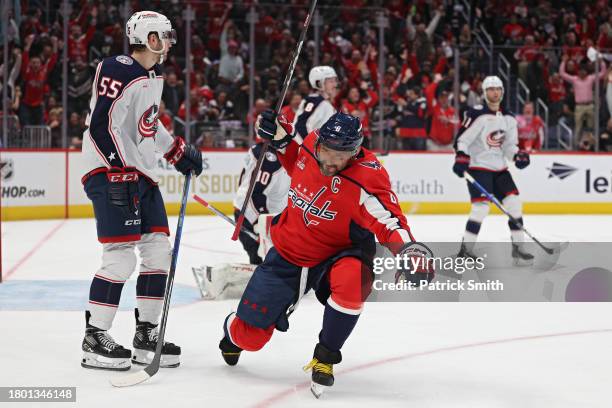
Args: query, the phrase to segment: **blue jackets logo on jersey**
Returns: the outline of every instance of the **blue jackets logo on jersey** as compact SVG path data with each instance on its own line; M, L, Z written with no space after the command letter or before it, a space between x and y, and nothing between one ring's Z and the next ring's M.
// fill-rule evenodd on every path
M493 148L497 147L497 148L501 147L505 139L505 131L500 129L501 130L498 130L494 131L487 135L486 140L487 144L491 147Z
M152 137L156 135L158 126L157 123L159 111L158 105L154 104L146 110L142 115L139 121L138 126L139 133L145 138Z
M299 190L302 185L297 184L298 193L291 187L288 193L288 196L292 203L292 207L297 207L303 211L303 219L306 225L306 226L315 225L319 225L318 221L309 219L308 214L312 215L317 218L325 220L334 220L337 212L328 210L329 206L331 205L331 201L327 201L320 207L316 206L316 202L321 195L327 190L327 187L322 187L317 193L311 192L309 193L306 187L301 191Z

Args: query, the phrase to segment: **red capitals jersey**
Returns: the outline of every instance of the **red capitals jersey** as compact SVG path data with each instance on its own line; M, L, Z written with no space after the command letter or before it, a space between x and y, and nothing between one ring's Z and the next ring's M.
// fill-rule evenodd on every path
M315 156L315 142L318 137L318 129L308 134L302 145L292 142L287 146L285 153L279 152L278 156L283 166L292 179L288 195L288 205L271 229L272 242L279 253L288 261L299 266L313 267L343 250L358 246L362 240L373 238L373 233L382 244L401 244L411 242L412 238L409 227L398 203L397 197L391 188L388 174L372 152L362 148L356 158L352 159L346 168L334 176L324 176L321 172Z

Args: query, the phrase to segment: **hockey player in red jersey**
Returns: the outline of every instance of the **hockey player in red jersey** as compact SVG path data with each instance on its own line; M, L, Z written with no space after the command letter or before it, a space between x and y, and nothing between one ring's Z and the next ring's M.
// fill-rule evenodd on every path
M326 386L334 385L333 365L342 362L341 348L355 326L371 288L372 276L371 269L375 248L375 237L396 252L414 240L395 194L391 189L389 176L373 153L361 147L363 138L359 119L344 113L336 113L320 128L308 134L301 145L293 138L293 129L283 116L277 117L270 109L261 115L258 134L270 142L291 179L287 208L272 221L271 236L274 246L268 253L263 263L257 267L241 299L236 313L231 313L224 321L224 336L219 345L224 359L229 366L237 364L241 351L258 351L269 341L275 328L281 331L288 330L288 316L296 307L300 299L309 289L313 289L325 307L322 327L312 361L304 368L312 371L312 392L318 397ZM433 272L417 270L417 275L425 279L433 279Z

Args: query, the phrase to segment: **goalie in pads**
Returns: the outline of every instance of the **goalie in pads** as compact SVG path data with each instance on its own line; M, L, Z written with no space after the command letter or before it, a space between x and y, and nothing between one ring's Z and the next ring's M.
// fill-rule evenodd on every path
M218 300L240 298L242 295L247 284L257 265L244 263L225 263L214 266L209 266L193 267L192 271L202 297L207 300ZM264 258L272 246L272 242L269 234L272 219L275 214L260 214L253 231L259 236L259 240L257 252L258 257Z

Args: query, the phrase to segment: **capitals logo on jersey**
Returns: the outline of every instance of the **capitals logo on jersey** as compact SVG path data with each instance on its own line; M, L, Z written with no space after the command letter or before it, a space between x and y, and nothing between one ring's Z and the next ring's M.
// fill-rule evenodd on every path
M382 168L382 166L379 162L373 161L366 161L358 163L362 166L373 169L378 170Z
M304 223L308 226L312 225L316 226L320 222L310 219L309 215L324 220L334 220L336 216L337 212L329 210L332 201L327 200L320 208L316 203L319 198L324 194L328 187L323 187L317 192L309 192L305 186L302 190L300 184L297 185L297 191L292 188L289 189L288 196L294 208L296 207L302 210Z
M487 145L491 147L492 148L500 148L502 145L505 139L505 131L500 129L501 130L496 130L488 134L486 138Z
M159 107L155 104L154 104L146 110L142 115L139 120L138 125L138 130L142 137L146 138L155 136L157 132L158 124L157 124L159 112Z

